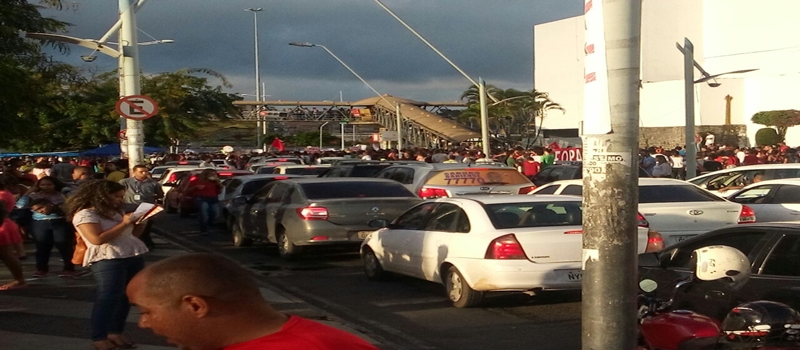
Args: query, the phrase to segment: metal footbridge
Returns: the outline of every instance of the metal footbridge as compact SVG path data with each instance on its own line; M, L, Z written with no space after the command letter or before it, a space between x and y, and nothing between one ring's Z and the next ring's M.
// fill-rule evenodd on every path
M353 102L319 101L235 101L233 104L243 109L243 115L246 120L286 123L316 123L335 122L360 125L379 125L389 130L398 130L397 111L399 106L402 134L406 144L423 147L439 147L449 143L456 144L480 137L480 133L472 130L450 119L436 114L439 109L449 107L467 107L463 102L421 102L387 95L383 95Z

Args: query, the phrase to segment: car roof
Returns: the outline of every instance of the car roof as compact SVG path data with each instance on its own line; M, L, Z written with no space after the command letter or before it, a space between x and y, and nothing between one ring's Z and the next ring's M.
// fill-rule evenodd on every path
M800 163L782 163L778 164L762 164L739 166L734 168L730 168L719 170L698 176L688 180L690 181L699 178L703 177L703 178L720 174L723 174L734 171L758 170L777 169L796 168L800 168Z
M279 168L288 169L295 168L326 168L331 167L331 164L314 164L308 165L298 164L295 164L291 165L281 165L276 167Z
M288 182L292 182L300 184L311 183L331 183L354 182L362 183L369 182L390 183L397 184L401 186L403 185L398 182L390 179L372 178L353 178L343 177L323 178L311 177L313 178L305 177L300 178L295 178L284 180Z
M581 201L581 197L577 196L559 195L538 195L534 196L514 195L488 195L484 196L480 195L468 195L466 196L452 197L447 199L454 201L471 200L485 204L521 203L555 202L570 202Z
M689 185L693 186L692 184L682 180L666 178L639 178L639 186L679 185ZM572 184L583 185L583 179L571 179L569 180L563 180L555 181L545 185L558 184Z
M392 165L395 166L409 166L423 168L428 168L436 170L445 169L463 169L474 168L478 169L483 168L500 168L513 169L513 168L506 166L501 163L474 164L458 163L436 163L414 162L408 162L410 163Z
M235 178L237 179L246 182L261 179L278 178L276 177L285 178L301 178L303 177L298 175L284 174L254 174L250 175L239 176Z

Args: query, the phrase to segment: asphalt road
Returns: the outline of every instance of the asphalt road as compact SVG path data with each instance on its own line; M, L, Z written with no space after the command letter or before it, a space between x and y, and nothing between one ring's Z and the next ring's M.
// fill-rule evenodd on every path
M225 255L257 273L262 281L355 326L369 336L380 341L385 349L516 349L559 350L580 348L580 291L543 293L533 297L522 294L491 295L481 308L458 309L451 306L441 285L424 281L398 276L384 282L369 282L362 273L360 257L354 252L319 252L291 261L285 261L278 257L276 247L258 242L249 247L235 248L221 226L207 236L199 236L194 218L180 218L176 215L164 213L154 218L154 229L165 238L195 251L212 252Z

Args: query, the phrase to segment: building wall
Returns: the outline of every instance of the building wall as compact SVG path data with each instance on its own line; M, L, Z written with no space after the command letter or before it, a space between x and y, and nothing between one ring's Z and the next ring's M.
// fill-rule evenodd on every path
M639 148L656 147L662 147L670 149L677 146L686 147L684 127L641 127L639 137ZM696 129L697 133L704 135L708 133L715 134L715 143L735 146L742 145L747 143L747 125L711 125L709 126L698 126Z
M800 99L795 98L800 88L800 35L796 35L796 14L800 12L800 0L771 0L766 2L754 0L644 0L642 10L642 88L640 98L640 127L675 127L685 125L682 55L675 47L676 41L683 45L683 37L689 37L695 45L695 60L712 74L757 68L754 72L729 75L716 80L722 84L714 89L705 84L695 84L696 125L720 125L725 123L725 95L732 95L731 112L731 124L747 125L748 142L753 143L755 132L763 126L749 122L752 115L760 111L782 109L800 109ZM567 115L544 122L544 128L579 128L583 110L582 50L583 40L583 16L539 25L534 28L535 54L535 86L538 90L551 93L551 97L567 109ZM791 145L800 145L800 127L788 129L787 142ZM695 70L695 78L702 76Z

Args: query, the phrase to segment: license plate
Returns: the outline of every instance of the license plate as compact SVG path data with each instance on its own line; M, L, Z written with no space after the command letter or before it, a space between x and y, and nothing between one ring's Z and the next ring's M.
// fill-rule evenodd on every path
M570 269L566 270L555 270L556 273L560 281L565 282L580 282L582 279L582 275L583 271L579 269Z
M694 236L695 235L676 235L678 236L673 236L676 242L681 242Z
M358 231L357 234L358 238L361 239L366 239L373 231Z

